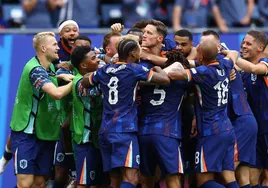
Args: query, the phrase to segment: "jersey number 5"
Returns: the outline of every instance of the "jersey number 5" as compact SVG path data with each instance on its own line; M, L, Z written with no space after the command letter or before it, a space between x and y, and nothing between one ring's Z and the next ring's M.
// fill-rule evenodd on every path
M229 80L227 77L225 80L221 81L218 82L214 87L215 90L217 90L218 98L218 106L221 106L222 104L226 104L228 100L228 86Z
M160 94L160 99L156 101L157 100L152 99L151 101L150 99L150 102L153 106L160 105L163 103L166 95L166 92L162 89L157 89L159 88L158 84L156 87L155 85L154 94Z
M118 102L118 91L117 89L118 85L118 81L119 81L117 77L111 77L109 82L107 86L109 87L109 94L108 101L109 103L114 105L115 104Z

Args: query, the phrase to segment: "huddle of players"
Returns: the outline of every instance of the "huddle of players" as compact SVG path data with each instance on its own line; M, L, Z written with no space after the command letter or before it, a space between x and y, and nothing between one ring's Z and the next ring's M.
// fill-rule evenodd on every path
M70 164L67 156L71 156L72 149L67 149L65 129L69 123L72 131L78 187L103 183L104 176L100 166L102 162L104 172L110 172L110 187L135 187L139 181L144 186L153 187L155 180L154 176L157 164L169 187L181 187L181 175L184 173L181 148L182 126L181 105L186 91L195 88L194 104L198 137L195 155L195 168L198 187L224 187L213 179L216 172L221 174L226 187L238 187L234 171L237 166L237 179L241 187L258 187L260 169L268 169L265 165L267 153L265 155L259 152L267 152L266 134L267 114L268 83L267 78L267 59L262 58L266 37L261 31L249 31L242 42L242 55L244 59L238 58L238 51L221 51L219 36L211 34L202 36L200 44L196 48L191 48L192 53L196 54L196 61L187 60L177 52L168 52L165 57L163 53L163 45L167 32L166 25L156 20L148 21L143 29L142 50L137 41L127 38L117 42L117 48L109 43L103 48L110 53L115 49L118 54L117 62L100 68L99 60L88 45L66 50L67 46L76 44L79 27L71 20L63 22L59 28L61 40L58 46L52 33L40 33L35 36L34 43L37 55L26 64L19 87L11 124L11 149L14 156L18 187L44 187L46 178L49 174L51 165L43 162L53 158L53 145L60 135L58 125L62 124L62 139L57 142L53 161L57 167L54 187L63 187L66 182L66 165ZM63 54L70 57L71 65L67 63L67 70L58 63L58 79L66 81L59 88L52 63L57 58L57 51L64 49L63 53L59 53L60 59L65 61ZM241 68L249 73L243 73L243 80L246 85L247 99L245 95L240 73ZM65 118L60 119L60 105L71 111L65 113ZM234 68L237 74L230 80L230 73ZM256 142L258 138L259 147L256 160ZM57 151L58 145L65 149L61 152ZM96 136L100 122L98 142ZM102 120L99 119L103 104ZM64 97L68 92L72 99ZM173 64L176 60L182 63ZM136 94L138 98L138 107L136 101ZM257 122L259 129L257 138ZM61 166L61 162L65 162L65 166ZM250 172L249 165L254 168ZM186 39L183 34L180 39ZM62 99L61 104L56 99ZM21 111L25 112L22 118ZM70 76L71 72L76 77Z

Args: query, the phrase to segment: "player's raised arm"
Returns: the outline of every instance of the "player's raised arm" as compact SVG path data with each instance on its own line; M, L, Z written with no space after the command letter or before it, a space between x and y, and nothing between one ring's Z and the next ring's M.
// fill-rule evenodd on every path
M260 61L260 63L256 64L254 64L244 59L240 58L238 58L236 65L240 68L247 72L249 72L255 74L268 74L268 63L264 61Z
M82 80L81 83L83 87L88 88L94 83L89 82L91 81L89 80L92 79L92 74L94 73L88 73L84 75Z
M221 52L226 55L226 57L230 59L234 64L236 64L239 54L239 52L235 50L222 50Z
M52 97L53 99L58 100L62 99L65 96L69 93L71 92L72 84L72 82L67 83L69 84L63 86L57 87L52 83L48 83L43 85L42 90L44 91Z
M180 63L179 63L177 67L173 69L168 73L168 77L172 80L183 80L188 81L186 80L190 81L190 78L189 78L191 74L186 72L190 70L186 69L186 71Z
M152 63L157 66L163 67L163 65L164 67L167 60L167 58L152 54L148 52L144 49L142 49L141 54L141 59L150 61Z
M153 83L161 85L166 85L170 83L170 80L168 76L165 71L160 68L161 67L156 66L151 69L153 71L152 76L150 82Z

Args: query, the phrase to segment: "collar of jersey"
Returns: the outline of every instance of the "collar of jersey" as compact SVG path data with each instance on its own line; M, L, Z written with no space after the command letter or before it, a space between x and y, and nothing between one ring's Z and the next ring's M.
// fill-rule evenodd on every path
M64 44L62 40L61 39L61 44L64 50L70 54L71 54L72 51Z
M219 62L218 61L214 61L209 64L207 66L215 65L219 65Z
M116 64L128 64L125 62L119 62L121 61L114 63Z

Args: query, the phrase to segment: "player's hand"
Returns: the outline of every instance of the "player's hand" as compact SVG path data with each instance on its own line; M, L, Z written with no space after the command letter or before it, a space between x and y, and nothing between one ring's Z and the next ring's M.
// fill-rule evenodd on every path
M150 55L146 49L142 48L140 55L140 59L144 60L148 60L148 56Z
M230 81L232 81L236 79L236 73L234 69L232 69L230 73Z
M74 75L70 74L62 74L55 76L59 79L63 80L67 82L71 82L74 78Z
M221 50L221 53L227 56L228 55L236 55L234 56L238 55L238 51L234 50Z
M190 138L193 138L197 136L197 129L196 120L196 116L194 116L192 122L192 126L191 131Z
M161 67L157 66L155 66L151 69L155 72L159 72L158 73L162 71Z
M110 63L114 64L115 63L119 61L119 57L117 52L110 60Z
M125 26L120 23L116 23L112 25L111 28L112 32L114 32L121 33L123 31L124 27Z
M62 62L58 64L58 65L59 70L61 68L72 71L73 69L73 68L72 64L68 63L67 62L67 61L63 62Z

